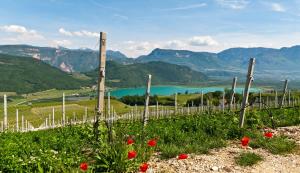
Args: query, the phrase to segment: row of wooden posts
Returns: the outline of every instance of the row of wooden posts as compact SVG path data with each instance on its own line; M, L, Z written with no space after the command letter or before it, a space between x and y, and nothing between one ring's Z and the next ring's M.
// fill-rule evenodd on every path
M108 114L106 117L105 114L104 107L105 103L104 99L105 93L105 75L106 53L106 33L100 31L99 57L99 65L98 88L98 93L96 111L96 116L91 120L95 122L95 127L99 122L101 120L106 120L110 125L113 120L125 118L132 117L132 113L128 113L123 116L116 116L115 113L111 114L110 98L108 101ZM148 77L147 86L145 94L145 104L144 109L142 115L135 115L136 119L140 117L144 126L146 126L150 116L156 115L157 118L163 112L163 116L166 115L176 114L181 111L182 114L189 114L199 110L203 111L208 109L225 111L225 93L223 93L223 101L221 106L217 107L209 105L204 107L203 100L203 94L202 92L201 105L197 107L191 106L178 108L177 99L177 93L175 96L174 110L162 111L163 109L159 111L158 104L156 107L156 111L149 111L149 102L150 96L151 80L152 76L150 74ZM235 97L234 98L236 86L237 78L236 76L233 80L230 100L229 109L240 109L240 127L244 126L245 117L246 109L249 105L248 106L248 101L251 85L253 81L254 68L255 62L255 58L251 58L249 62L247 77L243 94L243 99L240 107L234 103ZM52 122L52 126L66 126L65 105L65 96L63 93L62 119L59 125L55 125L54 118L54 110L53 113ZM2 131L7 129L8 125L7 120L7 105L6 96L4 96L4 119L2 127ZM285 80L285 82L282 99L279 103L275 100L275 105L279 104L279 107L283 107L285 98L287 93L288 80ZM45 120L44 127L48 127L50 121L50 118ZM259 108L262 108L262 103L261 94L260 92Z
M174 96L174 106L165 106L161 105L157 102L155 106L149 106L149 100L146 100L146 102L144 110L139 110L136 104L129 112L122 115L118 115L111 105L110 96L109 91L107 94L107 104L105 114L105 116L100 119L111 123L119 120L140 121L146 122L150 119L156 119L170 117L180 114L184 115L188 115L197 113L208 112L219 112L241 110L243 105L235 102L235 90L237 78L235 77L233 81L232 89L230 97L230 101L226 105L225 94L223 91L221 104L217 106L213 105L210 100L206 100L206 105L204 105L204 91L201 92L201 101L198 106L193 103L189 104L186 106L178 105L177 100L177 92ZM68 124L79 124L89 122L95 122L96 117L92 116L93 117L88 116L88 109L86 106L84 109L84 115L82 115L82 118L78 118L73 111L73 118L69 119L66 115L65 100L65 95L63 92L62 101L62 115L59 121L55 121L55 107L52 108L52 116L50 113L41 126L34 128L30 122L24 118L24 115L21 116L21 127L19 127L19 111L20 110L16 109L16 122L13 128L9 129L9 124L7 120L7 98L4 94L4 121L1 121L1 126L0 130L3 131L7 130L20 132L24 132L45 129L60 127L64 126ZM292 107L299 104L299 98L293 97L290 90L287 90L287 79L284 85L283 93L280 101L276 90L274 91L275 95L274 97L266 96L264 101L262 98L262 92L259 92L259 101L250 106L249 109L257 108L258 109L262 109L267 107L271 107L276 108L286 106ZM146 99L150 97L151 77L149 75L149 80L146 92ZM147 120L145 121L144 113L147 113Z

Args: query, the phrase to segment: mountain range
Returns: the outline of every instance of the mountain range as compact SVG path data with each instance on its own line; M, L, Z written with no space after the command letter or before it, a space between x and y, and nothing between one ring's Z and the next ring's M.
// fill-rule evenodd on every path
M154 85L194 85L204 81L209 80L207 76L200 72L192 70L187 67L173 64L162 62L135 63L126 65L120 64L114 61L106 61L106 85L113 87L134 87L145 86L147 81L147 75L149 74L153 75L151 83ZM95 70L85 73L88 77L90 77L95 84L98 79L98 69Z
M271 79L282 79L286 78L293 79L300 79L300 71L299 67L300 63L300 46L294 46L290 47L284 47L279 49L258 47L256 48L233 48L227 49L218 53L202 52L196 52L185 50L155 49L147 55L143 55L136 58L130 58L118 51L107 51L107 60L112 60L117 62L120 64L128 64L143 63L157 61L186 66L192 69L203 73L212 78L224 78L236 76L240 77L244 77L248 66L249 58L254 57L256 58L255 74L258 78ZM98 52L90 49L70 49L62 48L38 47L26 45L4 45L0 47L0 53L4 53L13 55L30 56L34 58L39 59L66 72L87 72L97 68L98 60Z
M40 60L30 57L19 56L3 54L0 54L0 92L9 92L26 93L46 90L54 88L57 89L78 89L85 86L91 86L96 84L98 77L98 70L96 69L89 72L79 74L74 72L70 73L65 72L46 63ZM126 64L121 64L110 59L106 64L106 85L109 87L136 87L145 86L148 74L153 74L152 84L157 85L193 85L208 80L207 76L200 72L194 71L187 67L163 62L155 62Z

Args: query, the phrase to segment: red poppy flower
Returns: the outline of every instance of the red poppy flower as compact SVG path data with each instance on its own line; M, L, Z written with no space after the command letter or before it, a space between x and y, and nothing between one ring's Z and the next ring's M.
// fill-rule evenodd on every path
M142 172L146 172L149 166L147 163L144 163L140 165L140 171Z
M153 147L156 146L157 142L155 139L152 139L148 141L148 145L149 147Z
M273 133L271 132L265 132L264 136L268 138L272 138L273 137Z
M249 144L250 138L248 137L243 137L241 140L242 147L243 146L247 146Z
M84 162L80 164L80 168L82 171L86 171L88 168L88 164L85 162Z
M128 159L132 159L136 157L137 153L137 152L133 150L134 151L129 151L128 154Z
M187 159L188 157L188 155L186 154L179 154L178 156L178 160Z
M130 138L127 140L127 145L130 145L134 143L134 140Z

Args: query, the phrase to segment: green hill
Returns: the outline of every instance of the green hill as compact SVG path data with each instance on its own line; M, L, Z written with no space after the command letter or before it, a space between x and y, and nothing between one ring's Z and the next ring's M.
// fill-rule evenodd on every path
M24 93L40 91L49 89L53 88L60 89L76 89L90 82L87 80L81 80L77 78L72 77L72 75L66 73L39 60L28 57L21 57L8 55L4 54L0 54L0 92L13 92Z
M152 74L152 85L167 85L172 84L191 85L196 84L205 80L207 80L207 76L200 72L192 70L188 67L171 64L163 62L158 62L140 63L125 65L117 63L114 61L107 61L106 76L106 84L111 87L127 87L144 86L146 83L148 74ZM97 79L98 71L94 70L85 74L92 78L96 83Z

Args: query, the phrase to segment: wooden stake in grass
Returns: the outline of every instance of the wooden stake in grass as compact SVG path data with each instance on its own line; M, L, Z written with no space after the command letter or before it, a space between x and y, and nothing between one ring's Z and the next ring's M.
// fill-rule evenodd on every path
M259 91L259 108L261 111L262 107L262 93L263 92Z
M100 34L100 40L99 57L99 68L98 85L98 91L97 108L97 114L99 117L102 113L103 115L104 106L104 102L105 84L105 74L106 56L106 33L102 32Z
M88 112L88 108L86 106L85 108L85 114L83 120L84 124L87 120Z
M149 102L150 93L151 81L151 77L152 77L150 73L148 76L148 78L147 87L145 95L145 104L143 116L143 126L146 126L149 118L148 115L149 117L149 106L148 108Z
M291 90L289 90L288 93L288 106L291 106Z
M280 106L278 107L282 108L284 104L285 97L287 92L288 82L288 81L286 78L284 85L283 94L282 98L280 102Z
M25 129L24 124L24 115L22 115L22 125L21 123L22 127L22 131L23 133Z
M106 117L111 117L111 111L110 108L111 110L111 106L110 103L111 105L110 98L110 92L108 92L107 95L107 114L108 116Z
M222 111L224 114L225 106L225 92L224 90L222 97Z
M201 92L201 110L203 113L204 109L204 94L202 90Z
M174 101L174 114L177 114L177 93L175 93L175 94L174 98L175 96Z
M16 132L20 131L19 130L19 116L18 109L16 109Z
M63 115L62 120L63 118L62 126L65 126L66 117L65 116L65 93L63 93L63 99L62 103L63 101L62 106L62 115L63 113L62 117Z
M250 88L253 80L253 75L255 62L255 58L251 58L249 64L248 70L247 79L245 86L245 88L243 97L242 106L240 114L240 118L239 125L241 128L244 126L245 115L246 107L248 103L248 100Z
M97 141L98 141L99 129L98 130L99 125L100 117L103 116L104 104L105 84L105 74L106 56L106 33L102 32L100 32L100 36L99 53L99 67L98 86L98 95L96 111L97 113L96 120L94 126L94 133L96 140Z
M275 91L275 108L277 108L278 104L278 94L276 89Z
M237 80L237 77L234 77L233 80L231 92L230 101L230 106L229 104L230 107L230 111L232 109L235 96L235 92Z
M8 125L7 122L8 124L7 119L7 97L5 93L4 95L4 123L3 128L5 132L6 129L7 131Z
M53 106L52 111L52 128L55 128L55 108Z

